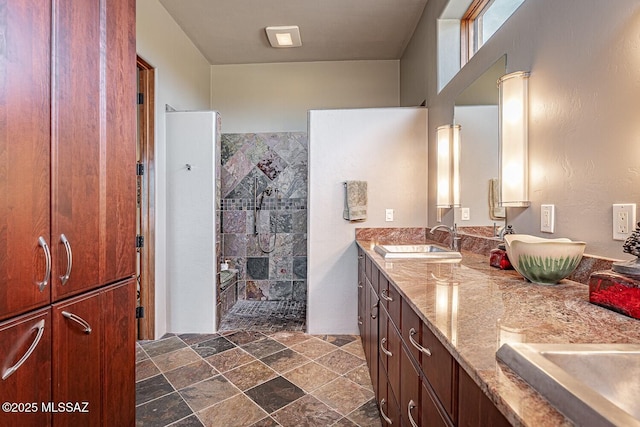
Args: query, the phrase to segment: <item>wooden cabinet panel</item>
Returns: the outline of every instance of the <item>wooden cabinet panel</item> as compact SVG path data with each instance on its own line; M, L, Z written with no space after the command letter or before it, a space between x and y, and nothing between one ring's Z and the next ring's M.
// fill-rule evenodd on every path
M401 316L402 298L400 294L393 285L385 277L383 281L384 276L380 273L381 279L380 278L381 288L384 286L386 290L383 297L381 290L381 296L385 301L386 307L391 319L396 326L400 332L402 328L401 321Z
M102 111L102 121L106 122L105 145L106 155L101 174L103 192L101 209L104 219L101 230L101 251L104 257L101 264L100 279L101 284L111 283L117 280L133 276L136 271L135 259L136 209L136 112L137 104L135 18L135 0L121 0L117 1L106 1L106 59L106 83L101 89L106 102L106 111Z
M364 323L366 308L366 297L367 293L365 291L366 278L365 275L365 263L363 250L360 248L358 248L358 314L357 321L360 334L361 337L364 337Z
M0 382L0 403L8 402L18 404L27 404L28 406L14 407L15 412L6 412L4 406L0 416L0 426L30 426L39 427L51 424L51 413L42 410L41 404L51 402L51 314L49 309L44 309L11 320L0 324L0 373L2 378Z
M105 100L101 98L102 63L101 58L101 33L100 0L53 0L53 28L52 133L52 250L54 266L53 300L59 299L99 285L101 223L104 219L104 210L116 208L108 205L102 195L100 176L104 163L103 148L105 123L101 121L100 112ZM60 279L70 273L68 280Z
M130 426L135 424L135 381L135 363L136 321L135 317L136 297L136 282L134 278L121 284L114 285L106 289L102 296L104 333L103 340L103 349L104 359L103 366L102 405L103 426Z
M50 24L51 9L49 3L33 0L3 1L0 10L0 144L0 320L47 304L50 300L50 280L41 290L38 284L46 279L46 260L45 251L39 244L39 237L51 248L49 221L50 203Z
M385 308L381 307L380 311L379 328L379 356L386 371L388 381L396 397L400 396L400 371L401 347L400 338Z
M382 366L382 362L379 362L379 371L380 373L378 383L378 406L380 413L382 424L384 426L396 426L401 425L401 415L399 406L397 400L389 383L384 367Z
M407 301L403 299L401 315L402 331L402 338L414 360L420 363L422 359L422 352L417 341L421 340L421 332L422 321L410 306Z
M378 352L379 326L378 319L380 310L378 296L371 285L367 284L368 293L367 306L367 317L365 321L366 339L365 338L366 346L365 353L368 354L368 359L371 379L374 386L377 384L378 372Z
M454 374L455 361L449 352L435 336L427 326L423 324L421 328L421 336L419 335L417 342L430 351L431 355L429 356L422 354L421 365L423 371L432 388L434 389L438 398L442 403L447 412L452 419L455 419L454 412L454 389L453 385L455 381Z
M448 427L452 425L445 420L438 410L433 396L426 385L423 383L421 387L421 409L420 407L421 425L424 427ZM486 425L491 427L491 424Z
M480 427L484 426L501 427L506 427L511 425L468 374L460 367L458 367L459 387L458 401L459 409L458 426L463 427Z
M421 384L420 376L410 359L405 349L401 350L401 378L400 407L403 424L410 427L422 425L421 416L420 384Z
M88 412L65 412L55 413L53 417L54 424L73 426L95 426L100 424L101 408L101 377L103 320L101 314L104 307L100 297L100 292L96 291L53 305L52 313L53 319L53 344L52 351L53 373L53 396L57 402L88 402Z

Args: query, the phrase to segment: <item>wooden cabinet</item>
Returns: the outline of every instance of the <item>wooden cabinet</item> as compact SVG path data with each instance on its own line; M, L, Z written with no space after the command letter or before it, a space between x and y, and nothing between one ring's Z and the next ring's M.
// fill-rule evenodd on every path
M3 373L22 360L17 355L28 354L19 368L0 384L0 395L8 402L89 402L89 413L61 414L39 410L33 417L33 425L133 425L135 414L135 296L136 104L135 0L49 0L0 1L0 213L0 344ZM0 425L30 425L32 417L20 417L16 424L11 413L1 413ZM92 333L85 333L84 321L91 326Z
M412 306L378 268L372 258L359 247L359 279L364 276L364 289L359 288L359 319L363 319L362 338L383 425L400 425L408 427L438 427L467 426L472 427L509 425L505 418L475 383L459 366L451 354L430 328L418 315Z

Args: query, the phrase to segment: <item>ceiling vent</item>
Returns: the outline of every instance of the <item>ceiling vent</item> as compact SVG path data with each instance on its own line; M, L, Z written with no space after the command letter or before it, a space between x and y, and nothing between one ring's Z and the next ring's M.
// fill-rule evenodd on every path
M283 48L300 47L302 44L298 26L271 26L266 28L266 33L271 46L275 48Z

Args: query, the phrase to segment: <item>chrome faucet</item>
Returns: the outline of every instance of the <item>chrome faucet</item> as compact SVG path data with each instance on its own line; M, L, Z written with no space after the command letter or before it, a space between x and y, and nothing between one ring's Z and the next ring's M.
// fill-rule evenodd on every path
M500 230L497 236L500 240L504 240L504 235L507 234L515 234L515 230L514 230L512 225L507 225L509 226L503 226Z
M459 252L460 242L461 238L458 234L457 229L457 225L455 224L451 227L444 224L439 225L435 226L430 229L430 234L433 234L437 230L445 230L450 233L451 239L450 245L450 249L454 251Z

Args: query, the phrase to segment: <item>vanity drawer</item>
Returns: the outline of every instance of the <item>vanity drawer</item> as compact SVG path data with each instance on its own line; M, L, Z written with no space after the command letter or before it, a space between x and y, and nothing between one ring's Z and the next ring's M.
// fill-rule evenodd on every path
M401 330L401 314L402 298L400 294L396 289L394 285L390 283L384 275L380 272L379 277L380 286L379 287L379 295L381 303L383 303L389 314L390 318L398 330Z
M455 362L452 356L428 327L405 302L402 312L402 319L403 327L402 336L413 357L419 362L426 379L434 390L438 399L442 404L450 417L454 420L454 407L453 403Z

